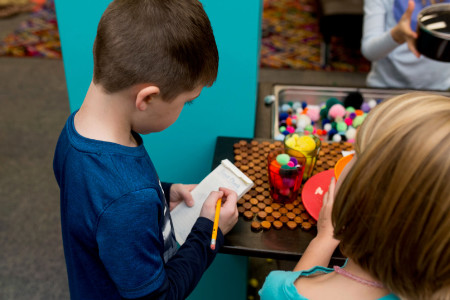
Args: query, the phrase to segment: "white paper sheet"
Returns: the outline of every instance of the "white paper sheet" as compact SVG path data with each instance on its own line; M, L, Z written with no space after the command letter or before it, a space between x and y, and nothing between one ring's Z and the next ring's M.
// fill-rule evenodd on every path
M201 181L191 193L194 199L195 203L193 207L188 207L184 202L178 205L171 213L173 223L177 242L181 245L184 243L192 228L200 214L201 209L204 202L208 196L212 191L217 191L221 187L232 189L238 194L238 199L248 192L254 184L250 179L227 159L226 159Z

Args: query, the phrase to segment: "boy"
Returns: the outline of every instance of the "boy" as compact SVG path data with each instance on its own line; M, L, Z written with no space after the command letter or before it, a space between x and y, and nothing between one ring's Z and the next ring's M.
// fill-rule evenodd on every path
M210 22L201 4L196 0L116 0L107 7L100 21L94 46L94 73L92 82L80 109L70 116L59 138L54 157L54 170L61 192L61 221L65 256L72 299L184 299L189 295L217 253L209 248L216 202L220 197L225 200L220 214L219 231L216 249L223 245L223 236L237 223L236 192L223 188L211 193L202 208L200 216L183 246L177 250L169 211L183 200L192 207L193 201L190 192L196 185L161 184L139 134L162 131L175 122L185 104L198 97L203 87L212 85L217 76L218 54Z

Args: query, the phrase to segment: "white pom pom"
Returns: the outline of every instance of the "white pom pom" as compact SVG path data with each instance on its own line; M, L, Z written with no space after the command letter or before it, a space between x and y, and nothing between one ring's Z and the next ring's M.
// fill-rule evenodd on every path
M372 99L368 101L368 104L371 109L373 109L377 104L376 100Z
M302 104L299 102L294 102L292 106L292 107L295 111L300 108L301 110L302 108Z
M340 134L334 134L332 138L333 142L341 142L342 138Z
M279 134L273 138L278 141L283 141L285 137L283 134Z
M350 126L347 130L345 135L346 135L347 140L354 139L355 139L356 135L356 129Z
M328 124L325 124L323 129L327 131L328 132L332 129L332 125L330 123L326 123Z
M297 119L299 120L297 121L304 121L306 125L310 125L311 124L311 120L310 117L305 114L300 114Z

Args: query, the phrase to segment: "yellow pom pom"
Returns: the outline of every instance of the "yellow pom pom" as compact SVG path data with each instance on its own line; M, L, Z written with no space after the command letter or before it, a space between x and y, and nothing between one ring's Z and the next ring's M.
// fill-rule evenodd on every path
M307 152L312 151L316 148L316 144L314 140L314 139L309 136L302 136L298 139L297 140L297 146L296 148L297 150Z

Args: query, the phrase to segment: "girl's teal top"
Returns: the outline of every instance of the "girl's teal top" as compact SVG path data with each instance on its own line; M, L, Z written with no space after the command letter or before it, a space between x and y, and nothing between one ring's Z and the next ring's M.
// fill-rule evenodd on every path
M262 288L259 292L261 300L268 299L276 299L307 300L309 300L297 292L294 282L301 276L308 276L316 274L327 274L335 271L333 269L320 266L316 266L308 270L299 271L295 272L289 271L273 271L268 275ZM401 300L397 296L392 293L378 299L381 300Z

